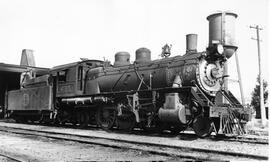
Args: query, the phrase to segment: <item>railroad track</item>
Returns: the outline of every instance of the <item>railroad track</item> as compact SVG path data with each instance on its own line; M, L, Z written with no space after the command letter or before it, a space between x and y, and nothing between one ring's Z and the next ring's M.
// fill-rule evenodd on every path
M23 161L16 158L17 157L12 157L12 156L1 153L0 152L0 157L5 158L5 161L16 162L23 162Z
M208 137L203 138L206 139L208 139L212 141L220 141L233 142L257 144L263 144L267 145L270 143L269 142L268 138L260 138L247 136L243 135L239 136L231 135L221 135L215 136L217 135L212 135ZM181 132L177 135L173 135L169 132L157 133L153 133L145 132L140 129L136 129L132 131L132 134L136 135L140 135L152 137L173 137L178 136L180 140L191 139L199 139L199 137L192 131L187 131ZM102 130L101 128L94 126L88 126L88 129L93 130ZM79 129L75 127L77 126L69 125L60 126L64 128ZM130 132L125 132L116 130L112 131L115 133L124 134L130 134ZM38 125L35 123L27 123L30 125ZM13 122L9 122L3 121L6 123L15 123ZM48 126L50 125L45 125Z
M246 143L257 144L261 144L268 145L269 143L268 139L264 138L259 138L244 136L245 135L240 136L230 135L219 135L217 136L213 135L209 137L204 138L207 139L215 141L220 141L233 142ZM191 133L180 133L182 139L189 138L198 138L194 133L190 134Z
M269 140L265 138L263 138L249 137L244 135L240 136L230 135L221 135L215 136L217 135L211 135L210 137L206 137L203 139L206 139L214 141L218 141L235 142L243 143L259 144L263 144L267 145L269 144ZM161 134L154 134L144 133L140 130L135 130L131 133L138 135L142 135L152 137L173 137L178 136L180 140L191 139L199 139L199 138L194 132L190 132L186 131L185 132L181 132L177 135L173 135L169 133L171 132L164 132ZM122 133L124 132L120 132L118 133Z
M8 152L1 150L0 151L0 161L11 162L33 162L31 161L39 162L39 160L31 158L31 157L24 155L16 154L16 152Z
M82 143L99 145L107 147L126 149L130 149L144 151L154 154L169 156L174 156L194 160L233 160L231 159L240 160L268 160L268 157L264 155L260 155L240 152L229 151L214 149L199 148L197 147L185 146L166 144L162 143L162 141L158 142L151 142L151 137L145 137L150 140L131 140L124 138L113 138L109 136L98 136L84 135L80 134L63 132L59 131L39 130L27 128L23 128L13 127L13 128L6 126L0 126L0 131L5 132L18 134L25 135L31 135L62 140L72 141ZM265 144L256 144L259 145L267 145ZM122 136L121 133L118 137ZM61 129L64 130L64 128Z

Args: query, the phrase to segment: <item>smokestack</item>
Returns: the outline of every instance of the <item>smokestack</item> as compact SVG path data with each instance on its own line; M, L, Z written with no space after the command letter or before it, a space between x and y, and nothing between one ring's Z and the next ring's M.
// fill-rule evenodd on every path
M35 67L36 65L35 66L35 61L33 53L33 50L29 49L23 49L22 52L20 65L23 66L31 66Z
M197 34L187 34L186 37L186 53L197 52Z

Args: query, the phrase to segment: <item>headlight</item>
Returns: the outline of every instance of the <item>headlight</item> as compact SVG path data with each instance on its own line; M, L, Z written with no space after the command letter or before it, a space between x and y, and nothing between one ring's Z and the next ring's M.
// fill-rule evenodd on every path
M223 54L224 50L223 46L220 44L218 44L217 47L217 51L219 54Z

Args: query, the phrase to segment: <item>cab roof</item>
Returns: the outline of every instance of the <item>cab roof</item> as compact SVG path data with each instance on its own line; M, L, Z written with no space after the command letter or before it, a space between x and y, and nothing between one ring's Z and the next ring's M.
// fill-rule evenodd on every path
M103 65L104 61L96 60L83 60L85 61L81 61L65 64L56 66L51 69L51 71L59 71L68 69L72 67L74 67L80 65L92 66L97 65Z

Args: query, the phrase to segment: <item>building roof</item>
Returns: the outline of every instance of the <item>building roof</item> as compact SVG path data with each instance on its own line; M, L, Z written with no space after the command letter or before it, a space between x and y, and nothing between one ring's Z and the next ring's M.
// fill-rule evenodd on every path
M0 63L0 72L6 72L17 73L21 73L29 69L29 68L34 69L35 72L40 75L47 73L48 73L49 69L48 68L34 67L29 66L25 66L10 64Z
M0 63L0 71L5 72L11 72L20 73L26 70L28 68L17 65L9 64Z

